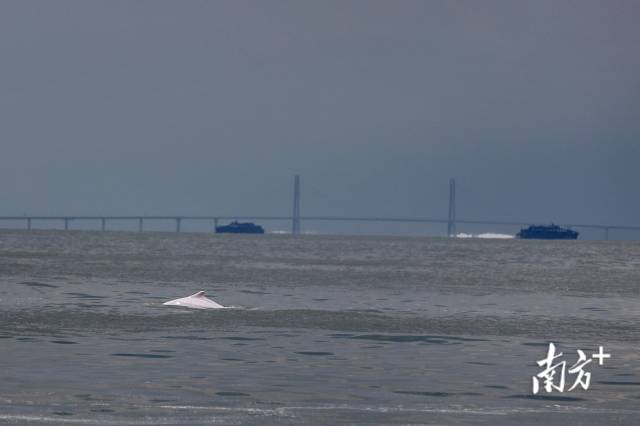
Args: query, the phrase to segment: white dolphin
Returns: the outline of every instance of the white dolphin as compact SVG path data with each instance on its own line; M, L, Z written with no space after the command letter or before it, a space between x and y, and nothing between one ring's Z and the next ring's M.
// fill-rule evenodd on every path
M225 307L206 297L204 291L200 291L190 296L173 300L163 303L163 305L179 306L198 309L216 309L225 308Z

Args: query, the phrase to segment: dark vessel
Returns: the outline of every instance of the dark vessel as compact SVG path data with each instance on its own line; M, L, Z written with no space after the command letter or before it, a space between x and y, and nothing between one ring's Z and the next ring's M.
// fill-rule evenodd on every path
M231 224L222 226L216 226L215 229L216 233L224 233L247 234L264 234L264 229L260 226L250 222L246 223L240 223L234 220Z
M579 233L568 228L564 228L554 224L549 225L532 225L527 228L523 228L516 235L517 238L524 239L541 239L554 240L558 239L565 240L574 240L578 238Z

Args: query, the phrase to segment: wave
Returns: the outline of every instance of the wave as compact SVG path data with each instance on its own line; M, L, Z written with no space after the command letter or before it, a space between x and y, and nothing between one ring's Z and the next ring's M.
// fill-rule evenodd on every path
M473 238L494 239L510 239L514 238L514 235L508 234L497 233L493 233L489 232L490 233L471 234L463 233L459 233L455 236L458 238Z
M291 424L292 420L305 420L317 419L321 421L352 420L356 417L361 420L363 416L373 422L385 419L392 424L397 424L397 416L415 415L422 416L427 414L457 419L467 418L471 416L503 417L508 416L513 420L517 416L546 415L563 416L559 419L570 420L566 417L583 419L587 416L601 415L621 417L627 420L636 417L640 411L632 409L590 407L580 404L571 406L547 405L538 407L512 406L500 405L493 407L485 407L450 405L425 405L418 407L399 405L354 405L348 404L310 405L295 405L265 408L238 406L183 404L156 405L138 404L109 404L99 403L91 406L110 407L108 414L74 417L73 407L68 407L73 411L63 412L54 412L54 416L31 411L26 413L0 413L0 422L40 424L41 423L103 425L141 425L206 424L262 424L267 417L272 424ZM141 414L137 416L125 415L118 411L123 409L134 409ZM172 414L165 413L168 409Z
M427 344L460 344L460 336L516 336L546 340L550 339L575 338L576 330L581 330L581 337L599 339L605 336L612 341L640 342L640 332L634 320L600 320L596 323L590 318L566 317L541 317L533 315L509 315L505 316L457 314L444 317L397 317L379 313L299 309L295 310L225 310L191 311L187 313L166 313L159 315L128 314L111 312L104 313L81 310L54 310L43 309L31 311L0 311L0 339L30 339L51 336L59 341L72 342L88 333L103 333L108 334L161 332L170 337L198 334L203 330L214 333L222 331L237 330L243 327L257 327L282 330L306 329L343 332L333 337L343 339L401 342L419 342Z

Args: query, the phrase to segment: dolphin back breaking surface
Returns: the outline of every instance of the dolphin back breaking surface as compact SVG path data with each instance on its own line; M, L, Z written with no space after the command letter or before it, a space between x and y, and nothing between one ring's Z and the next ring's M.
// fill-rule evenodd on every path
M163 303L163 305L186 307L190 308L199 309L219 309L225 307L206 297L204 291L200 291L187 297L176 299Z

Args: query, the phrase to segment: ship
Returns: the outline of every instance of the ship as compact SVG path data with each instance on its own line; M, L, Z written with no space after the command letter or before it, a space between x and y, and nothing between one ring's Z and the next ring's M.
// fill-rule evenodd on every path
M521 229L516 235L517 238L524 239L535 239L558 240L576 240L579 234L578 232L568 228L564 228L554 224L549 225L532 225L526 228Z
M264 234L264 229L260 226L250 222L244 223L240 223L235 221L227 225L219 226L215 226L215 233L223 233L246 234Z

